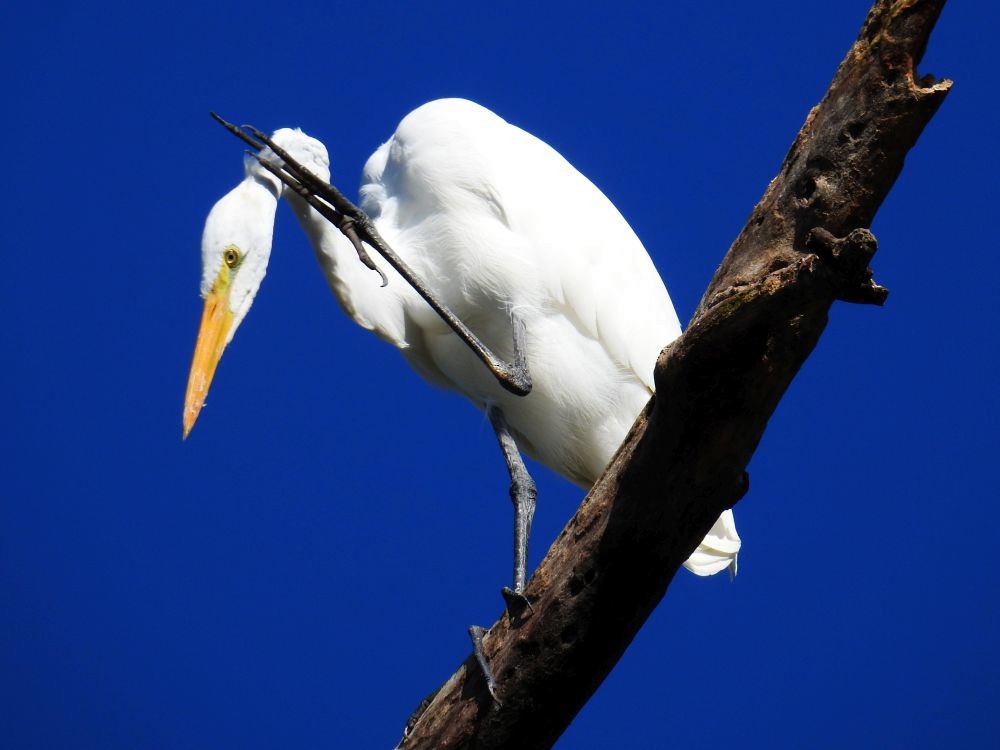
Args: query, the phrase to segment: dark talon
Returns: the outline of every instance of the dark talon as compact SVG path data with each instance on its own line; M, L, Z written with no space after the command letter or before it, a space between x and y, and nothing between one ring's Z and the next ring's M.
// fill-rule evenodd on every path
M337 226L340 230L351 242L361 262L368 268L376 272L380 275L383 288L388 285L388 277L378 268L365 249L355 227L355 219L345 215Z
M511 616L515 618L519 617L527 610L534 614L533 606L527 596L522 593L517 592L506 586L501 589L501 593L506 603L508 611L510 612Z
M486 659L483 647L483 637L487 631L483 628L479 626L471 626L468 631L473 644L475 657L481 672L486 682L487 689L495 702L502 707L502 703L497 694L497 684L494 675Z
M232 134L255 149L260 150L264 148L264 145L258 142L253 139L234 124L227 121L213 111L209 114L221 125Z

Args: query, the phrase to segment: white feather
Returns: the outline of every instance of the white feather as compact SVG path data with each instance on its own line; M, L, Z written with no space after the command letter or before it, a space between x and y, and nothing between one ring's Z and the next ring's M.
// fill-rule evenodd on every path
M680 334L680 325L666 289L642 244L610 200L551 147L479 105L458 98L427 103L403 118L394 135L372 155L364 169L360 203L387 242L476 334L501 357L512 357L512 313L526 323L526 356L534 388L527 397L516 397L500 387L493 376L414 291L383 262L390 284L380 288L378 276L362 266L348 240L297 196L286 193L340 304L356 322L398 347L417 372L431 382L462 394L479 408L500 405L521 449L572 481L587 488L598 478L653 391L653 367L661 349ZM735 565L740 542L730 511L725 512L686 566L704 576ZM302 164L327 180L330 162L324 145L298 130L281 129L273 139ZM264 171L251 164L250 176Z

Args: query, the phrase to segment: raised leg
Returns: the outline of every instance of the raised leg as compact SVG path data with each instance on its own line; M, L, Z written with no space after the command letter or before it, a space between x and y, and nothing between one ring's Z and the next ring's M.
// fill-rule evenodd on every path
M213 118L234 135L259 152L268 147L283 162L276 164L257 153L250 152L263 167L273 174L342 232L352 242L362 263L380 274L384 285L388 282L385 274L375 266L361 243L367 243L376 250L435 311L487 367L502 386L515 395L524 396L530 392L532 385L529 372L523 361L523 347L519 347L518 334L515 321L515 357L513 362L504 362L480 340L408 266L383 239L367 215L344 196L337 188L315 176L276 144L264 133L249 125L239 127L212 113ZM521 335L523 342L523 325Z

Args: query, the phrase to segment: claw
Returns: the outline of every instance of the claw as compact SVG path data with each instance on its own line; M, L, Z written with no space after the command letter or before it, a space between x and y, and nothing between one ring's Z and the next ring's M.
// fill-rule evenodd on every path
M261 131L254 126L248 124L244 124L241 129L249 131L251 134L258 138L273 149L273 143L267 134Z
M387 276L375 264L365 250L354 228L354 220L337 211L312 193L309 188L291 176L285 173L282 168L277 166L257 153L249 150L245 152L252 157L264 168L283 182L286 186L297 194L318 212L337 227L352 243L361 262L368 268L377 272L381 278L381 286L385 287L388 283ZM282 158L281 154L275 154Z
M527 596L506 586L501 589L501 593L506 603L508 610L513 617L519 617L526 609L534 615L534 611L531 603Z
M343 216L341 223L337 225L340 230L351 242L361 262L369 269L377 272L380 276L382 281L381 286L383 288L388 285L388 279L384 272L379 269L364 248L362 241L355 228L355 220L349 216Z
M248 135L239 127L234 124L229 122L214 112L209 112L213 119L234 135L252 147L258 150L262 150L264 145L256 141Z
M486 659L483 648L483 637L487 631L483 628L479 626L471 626L468 631L474 647L474 654L481 672L485 679L487 688L494 701L502 707L502 703L497 694L497 684L492 671Z

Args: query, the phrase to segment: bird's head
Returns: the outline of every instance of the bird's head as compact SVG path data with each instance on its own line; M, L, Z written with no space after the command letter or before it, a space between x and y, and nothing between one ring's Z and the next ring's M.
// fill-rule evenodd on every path
M216 203L208 215L202 237L202 270L201 291L204 307L188 383L183 414L183 436L187 438L202 407L222 353L249 310L264 278L271 250L276 207L283 188L281 182L249 155L245 161L245 179ZM296 129L282 129L275 132L273 140L304 166L325 180L329 180L329 161L324 145ZM276 164L281 162L268 148L260 155Z
M204 300L204 307L187 388L183 417L183 436L189 434L201 409L222 353L250 308L264 277L270 255L279 186L275 177L261 175L260 165L251 165L248 158L246 179L214 205L207 218L202 237L202 269L201 294Z

